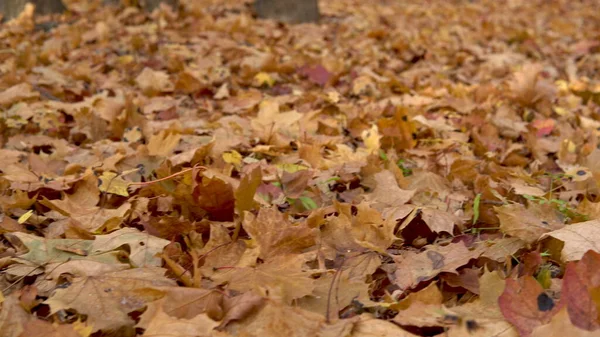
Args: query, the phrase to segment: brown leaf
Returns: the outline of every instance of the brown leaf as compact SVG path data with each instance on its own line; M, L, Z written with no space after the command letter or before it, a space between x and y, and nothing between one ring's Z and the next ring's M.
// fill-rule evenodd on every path
M374 191L368 195L369 199L374 202L382 203L386 206L399 206L405 204L411 199L415 192L415 190L403 190L398 185L395 177L392 172L385 170L374 175L375 185Z
M173 83L170 81L169 76L166 72L160 71L156 71L146 67L138 76L135 80L137 85L143 92L149 96L164 92L172 91L174 87Z
M140 321L136 326L146 329L151 324L154 317L159 313L156 312L161 312L175 319L191 319L200 314L203 314L215 321L219 321L224 317L223 294L212 290L190 288L178 287L160 287L155 289L161 293L156 296L158 297L162 296L159 300L149 303L146 309L142 315Z
M367 305L371 304L369 287L370 289L369 279L371 276L381 264L381 258L374 253L367 253L346 257L338 269L330 270L320 276L315 282L315 288L312 294L301 299L298 302L299 307L318 313L332 320L336 320L340 311L349 305L354 301L358 301L362 305Z
M189 319L173 317L167 314L160 307L153 312L148 324L142 336L155 337L166 337L175 335L184 337L201 336L220 336L221 334L217 332L213 333L213 329L217 327L219 323L211 319L205 314L199 314Z
M555 210L552 206L547 204L543 205L538 205L534 203L530 203L528 208L520 204L514 204L506 205L494 208L500 220L500 228L502 232L508 235L519 238L528 243L532 243L538 240L544 234L563 227L563 223L559 218Z
M262 181L262 171L260 166L256 166L245 174L242 177L240 184L234 193L235 199L235 210L240 216L244 216L244 211L249 211L253 209L255 205L254 197L257 189Z
M57 325L59 324L53 324L49 322L38 319L28 321L23 328L24 330L19 337L81 337L76 328L78 324L71 325L67 324Z
M229 221L233 220L235 201L233 187L226 181L215 175L211 176L202 174L196 178L196 182L193 188L193 195L196 199L196 202L199 207L207 211L211 220L224 221Z
M53 295L44 302L51 307L52 314L62 309L75 309L78 313L87 315L89 324L93 327L94 331L103 330L117 330L124 327L132 326L134 322L128 315L132 311L142 309L146 303L160 297L160 293L151 288L162 286L174 286L175 282L164 276L165 270L161 268L139 268L128 270L76 278L67 288L57 289Z
M309 170L301 170L291 173L284 171L281 177L281 182L283 190L286 196L290 198L295 199L301 196L304 192L313 176L313 172Z
M344 320L331 324L327 324L323 316L297 308L283 305L273 301L269 301L259 313L246 318L238 322L234 322L228 325L225 330L231 334L236 336L242 334L249 337L276 336L303 337L307 336L324 337L348 336L354 324L352 320Z
M243 294L235 297L225 298L224 306L225 314L221 321L220 328L224 327L230 322L244 319L258 310L260 310L266 302L264 298L252 292L247 292Z
M315 245L315 239L316 231L308 227L305 223L297 224L293 224L288 220L287 216L273 208L261 208L257 216L247 212L244 219L243 227L258 244L260 251L259 258L268 259L281 255L293 253L298 253L307 248Z
M39 97L39 92L32 90L32 86L27 83L20 83L0 92L0 106L7 106L15 103L21 101L33 98Z
M249 291L254 291L264 297L272 298L287 304L292 303L293 300L309 295L313 292L315 282L311 277L311 272L304 270L303 266L305 262L305 258L301 255L278 255L271 258L267 261L254 267L238 267L226 268L221 273L213 275L213 280L220 284L227 283L230 289L242 292Z
M420 283L431 279L442 272L457 273L456 269L468 263L472 259L479 257L482 251L478 250L469 250L461 241L444 246L428 245L423 252L406 252L401 255L394 256L394 260L398 270L394 274L394 282L402 291L415 287Z

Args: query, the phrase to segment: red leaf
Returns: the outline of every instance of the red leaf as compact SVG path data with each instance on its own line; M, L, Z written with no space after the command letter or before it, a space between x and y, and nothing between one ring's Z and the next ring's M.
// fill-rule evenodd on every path
M567 264L563 280L562 295L566 303L570 319L573 325L586 330L595 330L600 328L599 317L598 303L594 301L593 294L600 285L600 254L596 252L589 250L580 261Z
M548 323L552 317L559 311L562 304L556 305L554 301L546 294L540 284L531 275L517 280L507 279L504 291L498 301L501 311L507 321L514 325L522 336L529 336L535 327Z
M318 65L310 66L306 65L300 68L298 71L299 74L308 78L308 80L312 82L321 86L325 86L329 80L333 75L325 68L320 64Z

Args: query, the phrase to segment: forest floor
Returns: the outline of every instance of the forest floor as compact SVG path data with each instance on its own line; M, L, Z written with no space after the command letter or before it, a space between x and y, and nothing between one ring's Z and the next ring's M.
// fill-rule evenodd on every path
M55 18L32 17L28 12L0 27L0 337L175 336L347 337L424 336L599 336L600 326L600 149L600 14L593 1L496 1L382 1L321 0L321 23L289 25L253 18L250 4L239 1L186 1L178 13L165 6L149 14L134 8L95 7L92 1L69 1L70 12Z

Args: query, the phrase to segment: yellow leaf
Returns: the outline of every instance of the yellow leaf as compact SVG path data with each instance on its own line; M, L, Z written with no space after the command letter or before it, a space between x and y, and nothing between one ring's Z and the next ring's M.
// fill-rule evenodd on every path
M105 171L100 178L100 183L99 187L100 191L119 195L127 197L129 196L127 188L128 188L129 184L127 181L123 180L120 176L113 172Z
M241 154L234 150L231 151L223 153L222 157L225 162L229 164L231 164L237 167L241 166L242 160L243 158Z
M72 324L74 330L82 337L89 337L93 331L93 327L86 324L78 320Z
M283 164L278 164L276 165L278 169L280 169L289 173L294 173L301 170L305 170L308 169L308 166L303 165L299 164L285 163L281 163Z
M373 125L369 130L364 130L361 135L362 138L364 143L368 150L372 153L378 151L380 147L380 141L381 137L379 134L377 125Z
M32 215L33 214L33 210L29 210L29 211L20 216L18 220L18 223L21 224L25 223Z
M149 155L154 156L166 156L170 154L178 144L181 138L181 135L166 131L167 130L162 130L161 132L151 137L147 146Z
M261 73L256 74L254 78L254 81L257 86L261 86L266 85L270 87L274 85L275 81L268 73L264 72L259 72Z

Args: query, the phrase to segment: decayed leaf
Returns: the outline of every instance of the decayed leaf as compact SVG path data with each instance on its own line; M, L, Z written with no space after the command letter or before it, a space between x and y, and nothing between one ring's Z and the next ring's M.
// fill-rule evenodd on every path
M93 327L94 331L101 330L105 331L116 330L125 326L131 326L135 322L127 315L133 311L143 308L146 303L159 297L160 293L152 288L163 286L174 286L175 282L164 276L165 270L161 268L137 268L129 270L119 271L111 273L75 278L71 284L66 288L57 289L53 295L44 302L48 305L53 313L63 309L73 309L80 313L88 316L88 323Z
M519 238L528 243L532 243L538 240L544 234L563 227L563 224L558 217L554 208L550 205L537 205L533 203L527 208L520 204L516 204L506 205L494 208L500 220L500 228L503 233Z
M561 256L563 261L572 261L581 259L584 254L589 250L600 251L600 242L595 238L600 238L600 220L592 220L566 226L560 229L545 234L542 238L550 236L564 242L564 245Z

